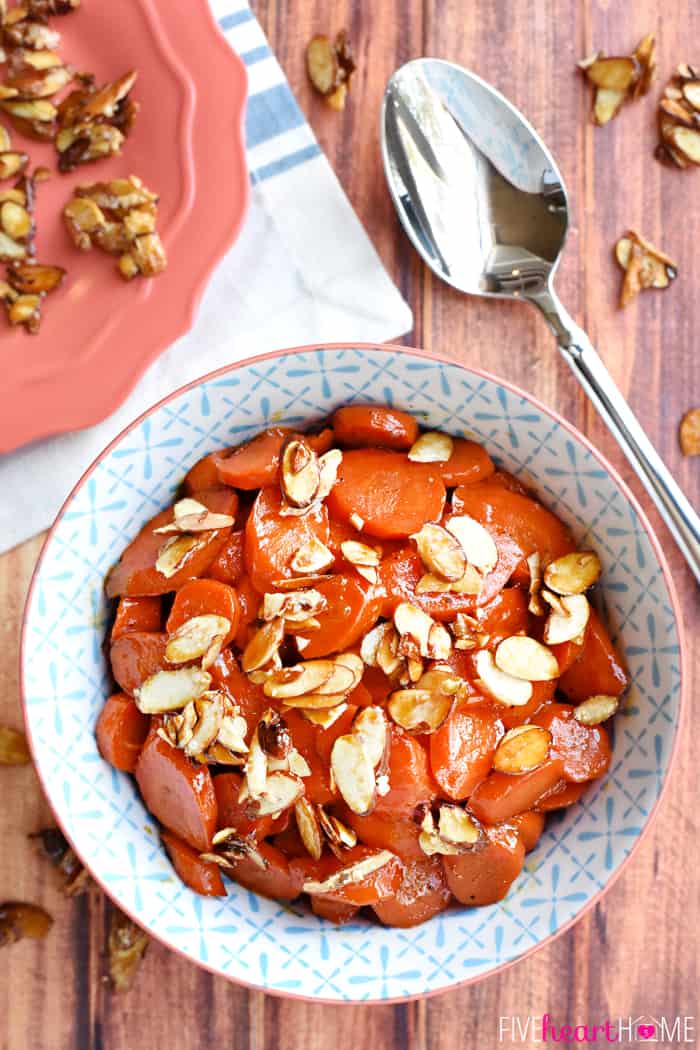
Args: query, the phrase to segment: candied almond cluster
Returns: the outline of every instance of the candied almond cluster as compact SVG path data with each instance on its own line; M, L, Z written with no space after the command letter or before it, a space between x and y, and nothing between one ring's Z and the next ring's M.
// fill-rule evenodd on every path
M177 872L197 893L224 894L223 874L267 896L290 899L307 892L315 913L342 923L366 905L387 925L413 925L444 909L454 899L469 905L492 903L504 895L542 832L546 811L575 803L587 784L608 769L611 747L603 724L615 714L627 679L604 626L587 597L602 572L596 552L577 549L566 526L471 440L419 428L411 415L385 406L354 405L336 410L326 427L311 435L273 426L240 447L211 453L189 470L180 499L143 527L106 579L107 595L119 601L111 637L111 666L120 691L109 698L96 728L100 751L115 767L134 772L145 804L163 827L162 838Z
M578 66L594 87L593 122L599 125L606 124L617 115L625 102L634 100L648 93L656 75L656 47L655 34L646 34L631 56L605 56L603 52L597 52L579 62Z

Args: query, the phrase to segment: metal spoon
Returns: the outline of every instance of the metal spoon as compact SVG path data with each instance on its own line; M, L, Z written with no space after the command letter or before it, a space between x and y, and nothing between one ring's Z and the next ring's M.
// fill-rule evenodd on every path
M567 196L561 173L536 132L506 98L477 76L450 62L421 58L403 65L390 79L383 99L381 131L384 166L391 194L405 232L426 263L439 277L465 293L525 300L540 308L556 337L560 351L600 413L650 495L700 582L700 519L658 455L582 329L570 317L554 293L553 279L565 240L569 218Z

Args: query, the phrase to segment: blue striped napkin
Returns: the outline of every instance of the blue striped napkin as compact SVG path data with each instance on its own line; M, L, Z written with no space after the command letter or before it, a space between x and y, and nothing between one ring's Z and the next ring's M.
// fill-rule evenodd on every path
M215 368L255 354L289 346L328 341L383 342L399 336L412 328L412 314L389 278L304 117L252 11L242 0L210 0L215 17L228 40L245 62L249 77L249 98L246 122L247 157L252 185L250 209L240 238L213 274L192 329L153 364L120 409L107 420L90 429L37 443L0 459L0 487L13 493L12 503L0 509L0 551L8 549L49 525L73 484L99 452L132 419L174 389ZM38 481L43 497L36 499Z

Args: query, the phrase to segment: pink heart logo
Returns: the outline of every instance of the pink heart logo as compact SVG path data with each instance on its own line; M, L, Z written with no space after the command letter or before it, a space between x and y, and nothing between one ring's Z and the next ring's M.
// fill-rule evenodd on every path
M646 1024L644 1025L638 1025L638 1034L641 1038L645 1039L649 1039L653 1037L655 1033L655 1026Z

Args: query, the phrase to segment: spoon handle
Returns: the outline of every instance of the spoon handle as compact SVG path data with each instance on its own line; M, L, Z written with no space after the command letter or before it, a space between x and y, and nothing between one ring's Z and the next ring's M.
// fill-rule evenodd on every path
M700 581L700 518L662 460L619 390L584 331L577 326L551 291L540 297L533 297L533 301L542 309L558 340L560 351L604 420L651 497L699 583Z

